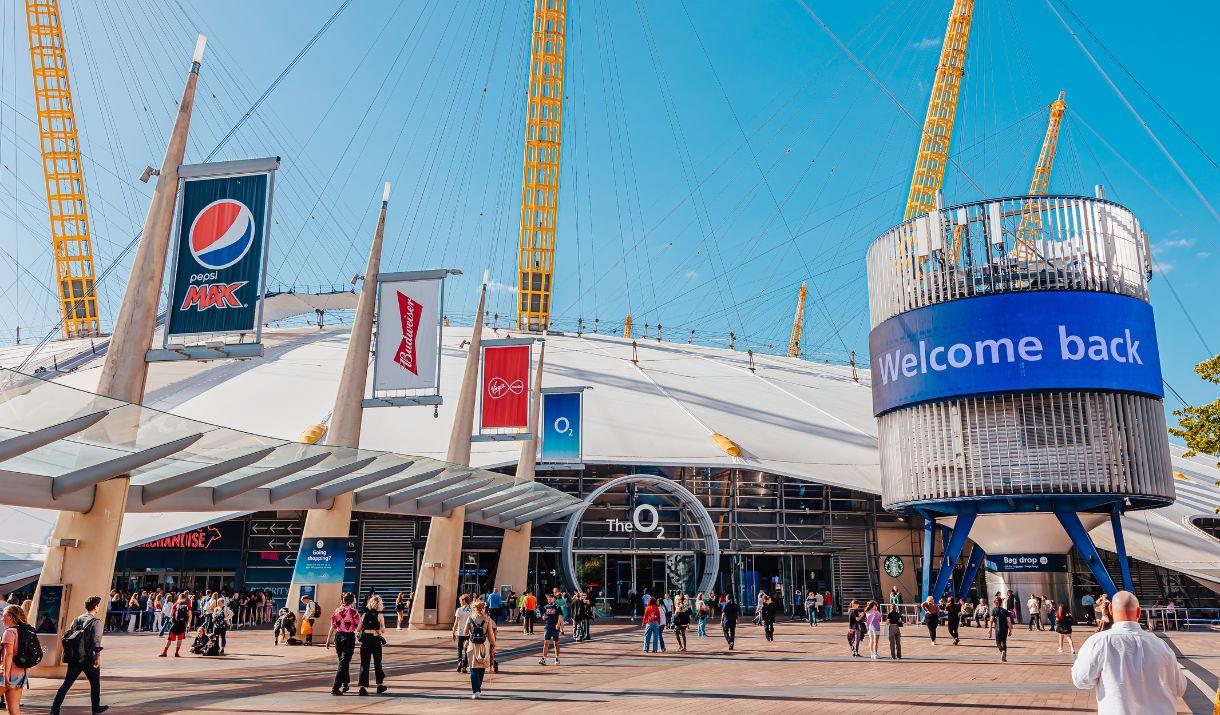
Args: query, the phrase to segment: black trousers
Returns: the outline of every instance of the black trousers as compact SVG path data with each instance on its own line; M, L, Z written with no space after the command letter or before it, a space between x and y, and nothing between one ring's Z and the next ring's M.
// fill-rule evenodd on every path
M457 638L457 664L459 668L466 667L468 666L468 660L466 648L469 637L459 635Z
M773 641L774 637L774 621L764 620L763 622L765 638L769 641Z
M735 636L736 622L730 622L724 621L721 625L724 637L728 645L732 647L735 640Z
M939 624L939 620L938 616L928 614L925 621L929 633L930 639L934 642L936 638L936 632Z
M350 665L355 652L356 638L354 633L337 632L335 636L335 648L338 659L338 665L332 689L339 690L344 687L350 687Z
M960 617L947 616L947 629L950 636L955 640L959 640L959 635Z
M524 613L524 633L533 634L535 621L535 612L531 610L526 610Z
M380 685L384 682L385 674L382 665L382 645L380 636L366 635L360 638L360 664L359 687L369 687L370 659L374 665L376 683Z
M58 712L64 700L73 684L82 673L87 677L90 685L90 695L92 711L96 712L100 707L100 669L96 667L91 662L87 665L71 663L67 665L67 671L66 676L55 697L50 712Z
M1002 631L996 630L995 634L996 644L1000 652L1004 653L1007 649L1008 630Z

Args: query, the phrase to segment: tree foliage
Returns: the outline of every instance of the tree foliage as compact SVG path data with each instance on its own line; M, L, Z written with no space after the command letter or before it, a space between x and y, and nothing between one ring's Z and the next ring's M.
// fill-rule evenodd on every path
M1185 440L1188 450L1184 456L1192 456L1200 453L1215 456L1220 455L1220 397L1207 404L1200 406L1189 406L1173 411L1178 418L1178 427L1169 429L1170 433ZM1195 366L1195 370L1205 381L1220 385L1220 354Z

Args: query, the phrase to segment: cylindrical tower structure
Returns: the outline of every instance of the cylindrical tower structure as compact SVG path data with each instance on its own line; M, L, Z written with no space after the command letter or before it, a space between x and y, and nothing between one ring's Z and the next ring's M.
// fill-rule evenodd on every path
M878 418L883 500L886 508L962 526L946 543L944 564L951 572L968 532L983 549L1064 553L1075 542L1105 586L1104 571L1086 532L1112 514L1116 529L1121 511L1163 506L1174 500L1157 343L1148 293L1151 261L1147 240L1131 210L1105 199L1073 196L1029 196L989 200L940 209L904 222L874 240L867 257L871 319L870 347L874 410ZM929 552L934 528L924 538ZM948 584L943 573L936 589Z

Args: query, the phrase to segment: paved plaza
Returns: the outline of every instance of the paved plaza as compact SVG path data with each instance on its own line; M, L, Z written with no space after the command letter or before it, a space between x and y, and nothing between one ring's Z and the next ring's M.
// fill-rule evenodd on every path
M667 654L642 654L642 628L623 620L595 623L593 642L565 642L561 666L538 664L538 641L511 626L501 627L500 674L488 674L482 701L471 702L467 676L454 672L453 647L447 633L389 632L386 657L389 691L381 696L358 697L354 686L359 669L353 664L353 690L344 698L330 695L334 653L319 647L273 647L269 631L231 631L227 657L156 658L161 642L147 634L107 636L103 667L104 700L117 713L422 713L487 711L496 713L627 712L741 713L745 712L968 713L987 708L1019 713L1094 712L1093 694L1076 690L1070 683L1071 656L1057 654L1054 634L1017 630L1010 642L1010 661L1002 665L984 631L966 628L959 647L944 637L932 648L921 626L905 628L903 661L859 659L850 658L842 621L811 628L805 623L779 623L774 643L766 642L759 627L742 625L736 651L729 652L715 627L704 640L691 635L689 652L679 653L671 635ZM1220 667L1220 634L1176 631L1167 637L1189 675L1187 697L1179 703L1179 713L1210 713ZM25 712L46 713L58 681L37 678L23 703ZM66 702L64 713L89 711L83 679Z

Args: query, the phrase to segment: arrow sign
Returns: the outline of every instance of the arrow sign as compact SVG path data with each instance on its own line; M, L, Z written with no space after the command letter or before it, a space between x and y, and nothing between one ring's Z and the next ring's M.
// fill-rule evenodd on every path
M279 527L279 523L273 523L270 527L270 532L273 534L277 533Z
M291 523L287 528L289 534L294 534L300 531L300 526L295 523Z
M263 524L256 522L252 524L250 529L252 534L261 534L264 528Z

